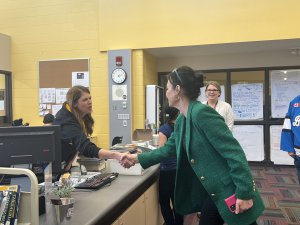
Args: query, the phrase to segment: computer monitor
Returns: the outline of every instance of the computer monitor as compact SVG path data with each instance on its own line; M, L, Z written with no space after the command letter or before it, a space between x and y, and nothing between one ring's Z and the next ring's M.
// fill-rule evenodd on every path
M52 169L53 173L58 174L61 172L61 149L60 130L60 126L31 126L9 127L0 127L0 166L5 167L9 167L13 165L28 164L39 164L44 165L47 163L52 162Z

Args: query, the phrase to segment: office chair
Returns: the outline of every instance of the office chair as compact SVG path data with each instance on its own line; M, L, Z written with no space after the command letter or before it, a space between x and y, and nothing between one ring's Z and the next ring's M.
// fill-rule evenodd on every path
M123 136L117 136L113 138L112 142L112 146L113 146L117 144L122 143Z

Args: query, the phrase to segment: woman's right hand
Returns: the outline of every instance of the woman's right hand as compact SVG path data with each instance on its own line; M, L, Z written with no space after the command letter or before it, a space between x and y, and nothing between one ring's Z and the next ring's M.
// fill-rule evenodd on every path
M129 167L134 166L137 162L138 164L137 154L131 154L125 153L121 153L122 155L121 159L119 161L122 166L126 168L131 168Z
M251 199L247 200L237 199L236 202L236 206L235 213L237 214L242 213L247 210L253 207L253 200Z

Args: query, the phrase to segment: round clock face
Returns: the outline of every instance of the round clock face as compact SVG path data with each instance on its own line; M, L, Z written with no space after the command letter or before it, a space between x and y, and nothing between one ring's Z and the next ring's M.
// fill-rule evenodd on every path
M123 83L126 79L127 76L125 71L123 69L119 68L118 68L114 70L111 75L112 79L115 83L119 84Z

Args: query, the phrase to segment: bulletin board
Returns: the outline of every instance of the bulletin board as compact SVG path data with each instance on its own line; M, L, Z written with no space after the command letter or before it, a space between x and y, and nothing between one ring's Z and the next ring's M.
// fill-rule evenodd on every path
M62 104L65 100L65 96L69 88L75 85L81 85L89 87L89 59L67 59L63 60L58 60L40 61L39 64L39 115L43 116L48 113L55 115L57 111L61 108Z

